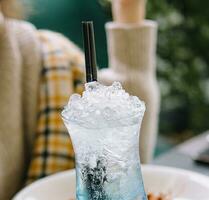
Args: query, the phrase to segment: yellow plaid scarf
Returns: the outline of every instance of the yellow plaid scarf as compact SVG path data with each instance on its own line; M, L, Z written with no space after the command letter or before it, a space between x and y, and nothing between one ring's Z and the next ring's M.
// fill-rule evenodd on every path
M77 93L81 93L83 88L81 83L83 82L83 54L75 45L61 35L47 31L39 31L38 35L40 39L43 58L43 66L41 74L38 107L37 124L37 128L31 162L27 176L27 184L32 182L38 179L63 170L74 168L74 154L69 134L67 132L60 115L61 111L66 104L70 95L75 92Z

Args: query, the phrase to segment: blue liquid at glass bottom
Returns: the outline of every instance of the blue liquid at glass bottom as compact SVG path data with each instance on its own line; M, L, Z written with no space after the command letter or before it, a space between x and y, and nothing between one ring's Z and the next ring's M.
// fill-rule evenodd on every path
M147 197L145 193L141 173L141 169L137 164L125 173L123 173L113 180L112 181L107 172L108 171L99 159L96 166L92 168L87 165L79 166L76 168L77 184L77 190L76 199L79 200L147 200Z

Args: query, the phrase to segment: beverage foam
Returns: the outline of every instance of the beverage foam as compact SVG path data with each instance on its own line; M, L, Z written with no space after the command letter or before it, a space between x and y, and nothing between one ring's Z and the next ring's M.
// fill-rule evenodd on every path
M119 125L127 125L124 122L134 118L138 119L143 117L145 109L145 105L143 101L139 100L139 98L135 96L130 95L124 90L119 82L115 82L110 86L105 86L97 82L91 82L85 84L85 90L82 95L77 94L73 94L70 98L68 105L64 109L62 113L63 118L68 121L77 123L83 126L91 128L108 127L112 124L118 125L114 123L123 123Z

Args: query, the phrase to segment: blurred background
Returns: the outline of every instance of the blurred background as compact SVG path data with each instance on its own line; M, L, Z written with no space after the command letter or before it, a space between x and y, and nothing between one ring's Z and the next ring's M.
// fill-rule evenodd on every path
M209 11L208 13L209 2L205 0L200 1L192 0L148 0L148 8L147 18L156 20L159 25L158 44L157 53L158 57L157 68L157 74L161 92L161 108L159 128L159 135L156 156L189 138L209 129L209 124L208 120L209 112L209 52L208 48L209 40ZM108 66L107 53L104 25L106 22L111 20L110 7L108 0L90 0L86 1L80 0L30 0L34 8L34 12L28 20L37 26L35 27L53 30L62 33L73 41L82 48L81 20L93 20L95 25L96 41L99 67L104 68Z

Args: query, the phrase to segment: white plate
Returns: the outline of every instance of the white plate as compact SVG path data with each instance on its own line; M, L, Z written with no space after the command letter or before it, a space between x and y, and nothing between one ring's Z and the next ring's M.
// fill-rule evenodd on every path
M156 166L147 165L142 167L143 177L144 177L145 187L147 192L160 193L172 193L175 200L209 200L209 177L204 176L196 173L179 169L166 167ZM68 200L71 198L75 197L75 170L70 170L63 172L48 177L38 181L32 184L21 191L12 199L14 200Z

